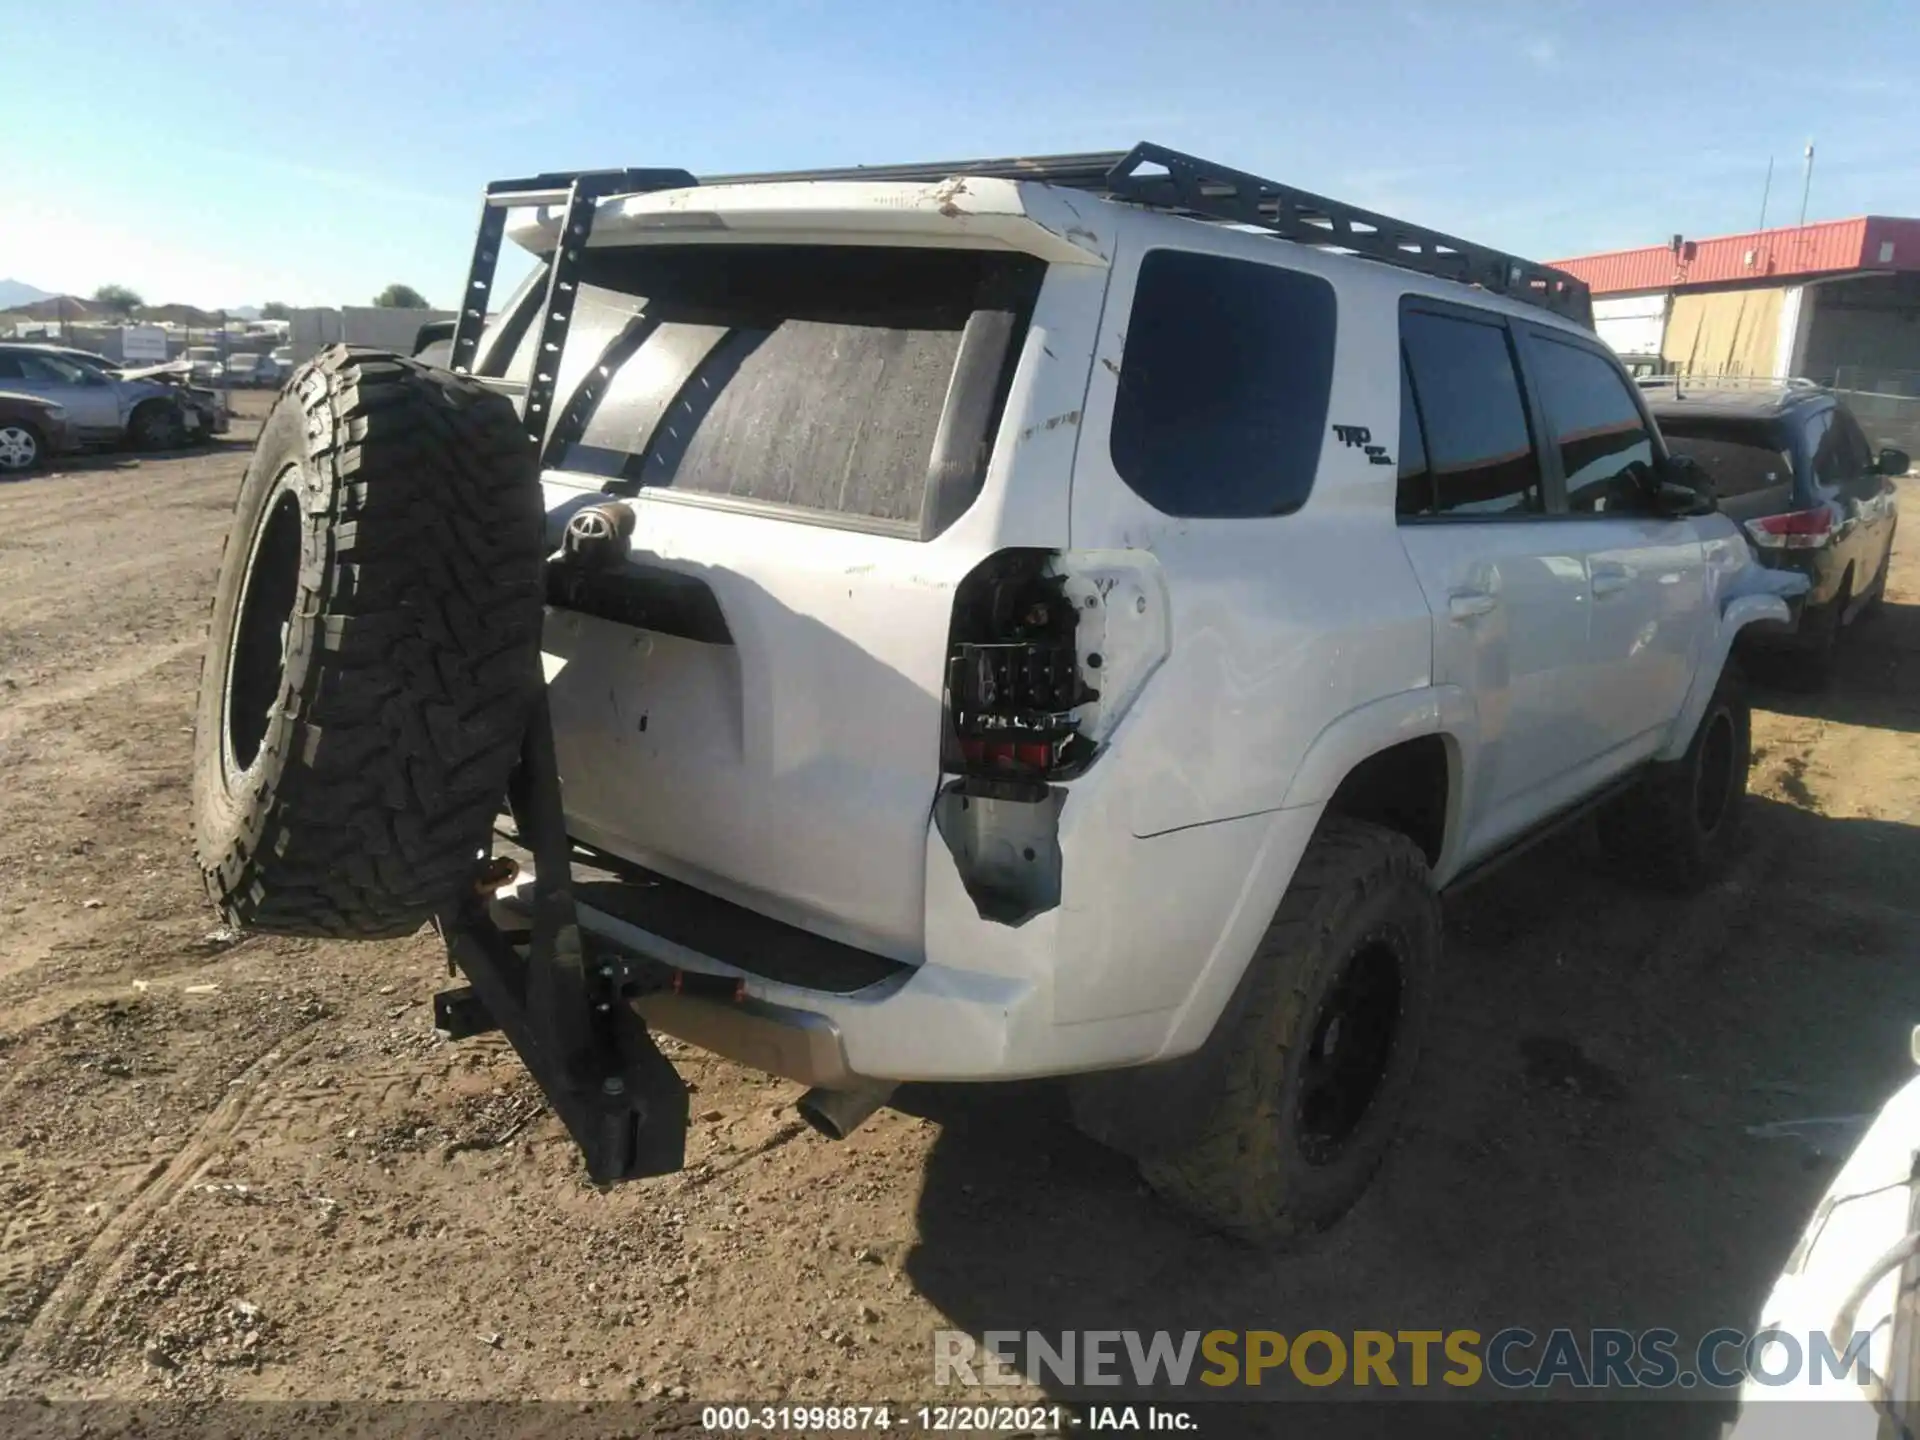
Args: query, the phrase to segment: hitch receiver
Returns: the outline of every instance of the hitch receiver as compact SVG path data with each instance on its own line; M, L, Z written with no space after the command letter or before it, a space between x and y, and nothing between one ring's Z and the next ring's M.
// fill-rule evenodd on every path
M485 896L473 888L437 921L452 963L471 984L435 997L436 1023L455 1039L497 1028L504 1033L580 1149L591 1179L600 1186L682 1169L689 1114L688 1090L623 992L619 969L585 963L572 892L570 842L565 829L550 713L544 693L527 730L509 801L522 841L533 854L535 867L532 927L523 952L494 922Z

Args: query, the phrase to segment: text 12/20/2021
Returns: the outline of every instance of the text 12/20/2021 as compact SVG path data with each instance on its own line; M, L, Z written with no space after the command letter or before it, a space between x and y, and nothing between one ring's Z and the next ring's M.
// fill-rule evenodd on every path
M1072 1409L1058 1405L995 1405L973 1404L900 1406L876 1405L729 1404L702 1407L702 1429L722 1434L855 1433L952 1433L1061 1434L1084 1431L1147 1431L1171 1433L1192 1432L1199 1427L1190 1411L1178 1407L1122 1404Z

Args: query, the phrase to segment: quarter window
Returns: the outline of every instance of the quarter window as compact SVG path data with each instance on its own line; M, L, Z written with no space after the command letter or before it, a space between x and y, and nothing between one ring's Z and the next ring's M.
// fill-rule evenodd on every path
M1875 458L1872 448L1854 416L1848 411L1835 407L1832 431L1848 480L1867 474L1873 470Z
M1141 263L1128 324L1110 437L1114 468L1133 490L1163 513L1192 517L1249 517L1286 513L1301 507L1311 490L1327 429L1336 321L1336 295L1325 279L1276 266L1191 252L1156 249Z
M1540 475L1506 327L1497 320L1483 321L1407 308L1401 315L1401 337L1413 404L1419 420L1427 466L1426 482L1407 474L1406 457L1413 453L1403 433L1400 513L1404 516L1494 516L1541 511Z
M1853 478L1853 472L1847 468L1847 433L1836 421L1840 411L1822 411L1807 425L1807 442L1812 448L1812 475L1823 486L1838 486Z

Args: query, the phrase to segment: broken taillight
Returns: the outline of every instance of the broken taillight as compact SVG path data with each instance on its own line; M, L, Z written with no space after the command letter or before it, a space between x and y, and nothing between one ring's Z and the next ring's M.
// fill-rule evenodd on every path
M1167 610L1155 562L1142 552L1066 552L1008 549L988 558L957 586L946 671L944 769L972 778L1043 782L1071 778L1091 764L1127 708L1167 653Z
M1073 771L1086 759L1076 728L1076 709L1099 695L1084 679L1076 644L1077 618L1058 577L1047 574L1048 551L1003 551L976 568L957 588L945 680L946 769L968 775L1045 781Z
M1774 549L1811 549L1825 545L1832 537L1833 513L1830 507L1824 506L1766 516L1749 521L1746 528L1757 545Z

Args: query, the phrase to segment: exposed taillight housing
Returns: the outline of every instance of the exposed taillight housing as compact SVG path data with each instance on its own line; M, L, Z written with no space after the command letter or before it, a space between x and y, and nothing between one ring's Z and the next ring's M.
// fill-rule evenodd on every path
M1747 531L1757 545L1771 549L1813 549L1826 545L1832 537L1833 513L1830 507L1822 505L1815 508L1760 517L1747 522Z
M1167 651L1166 601L1156 562L1144 552L1065 552L1007 549L988 558L957 586L946 673L942 767L967 778L1044 782L1073 778L1094 762L1118 721Z

